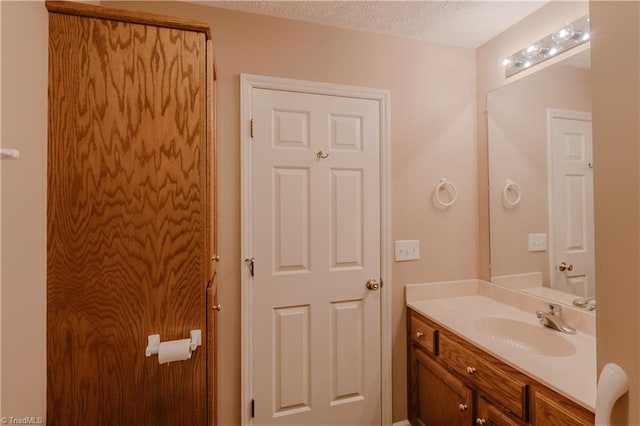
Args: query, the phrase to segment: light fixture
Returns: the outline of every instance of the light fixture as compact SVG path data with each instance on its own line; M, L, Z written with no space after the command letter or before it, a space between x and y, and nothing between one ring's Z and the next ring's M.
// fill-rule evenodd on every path
M505 67L505 75L507 78L517 73L540 63L558 54L580 45L590 40L589 16L585 16L565 26L541 39L530 44L525 48L504 59L501 64Z

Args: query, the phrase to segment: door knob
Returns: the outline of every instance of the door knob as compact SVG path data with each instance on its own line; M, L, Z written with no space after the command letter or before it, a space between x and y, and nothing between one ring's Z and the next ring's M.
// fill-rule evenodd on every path
M373 279L371 279L366 282L366 288L370 290L375 291L379 290L380 286L377 280Z
M572 271L573 269L573 265L571 264L569 264L563 261L559 264L558 269L562 272L566 270L568 271Z

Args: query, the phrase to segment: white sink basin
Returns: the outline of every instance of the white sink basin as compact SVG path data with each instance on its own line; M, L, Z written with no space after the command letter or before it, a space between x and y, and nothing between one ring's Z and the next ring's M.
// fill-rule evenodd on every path
M528 323L512 319L495 317L485 317L475 320L474 324L480 332L489 337L493 343L500 345L518 349L527 352L540 355L560 357L569 356L575 354L576 350L575 346L558 331L553 330L542 325Z

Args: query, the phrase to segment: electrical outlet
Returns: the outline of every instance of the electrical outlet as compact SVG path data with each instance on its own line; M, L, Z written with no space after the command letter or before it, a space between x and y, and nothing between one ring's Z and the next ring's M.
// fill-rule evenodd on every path
M538 233L536 234L528 234L528 251L532 252L545 251L547 250L547 233Z
M398 261L419 260L420 256L419 240L395 240L395 260Z

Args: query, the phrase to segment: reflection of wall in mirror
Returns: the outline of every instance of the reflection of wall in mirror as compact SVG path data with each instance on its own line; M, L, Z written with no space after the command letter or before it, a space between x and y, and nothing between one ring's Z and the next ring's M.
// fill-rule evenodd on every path
M548 233L547 154L547 108L581 111L591 111L591 87L590 70L557 64L490 93L487 97L488 109L490 206L491 276L497 276L541 272L543 285L549 286L548 251L528 252L528 235L532 233ZM503 188L508 178L521 185L522 201L515 207L505 206L503 199Z

